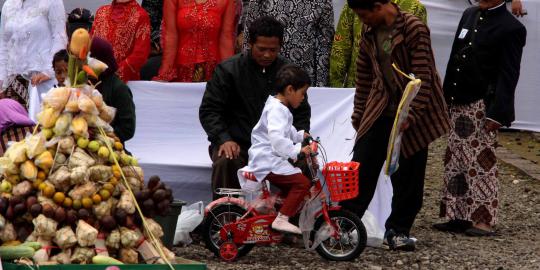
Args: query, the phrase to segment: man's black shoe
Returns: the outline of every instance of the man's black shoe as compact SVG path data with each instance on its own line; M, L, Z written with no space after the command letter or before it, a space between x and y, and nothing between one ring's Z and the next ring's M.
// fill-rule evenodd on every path
M392 229L390 229L386 231L384 238L383 245L388 247L390 250L415 251L416 241L417 240L410 238L404 234L398 234Z

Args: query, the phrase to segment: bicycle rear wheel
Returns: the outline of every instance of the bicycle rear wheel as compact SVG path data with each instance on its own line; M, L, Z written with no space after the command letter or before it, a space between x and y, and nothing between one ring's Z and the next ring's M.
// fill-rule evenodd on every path
M220 257L220 250L221 246L225 241L222 240L220 236L220 230L227 224L235 222L243 216L246 212L246 210L236 205L220 205L209 212L203 223L203 237L206 247L217 256ZM241 245L237 245L238 253L237 257L241 257L247 254L255 246L252 244L245 244Z

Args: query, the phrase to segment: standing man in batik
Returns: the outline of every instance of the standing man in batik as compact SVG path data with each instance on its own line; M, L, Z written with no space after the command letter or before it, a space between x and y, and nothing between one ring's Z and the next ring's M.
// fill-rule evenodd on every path
M349 6L366 26L361 42L357 61L356 90L352 120L353 127L357 130L357 140L353 150L353 160L361 163L359 187L360 193L358 197L344 203L346 207L356 212L359 217L363 215L373 197L381 168L386 158L386 153L390 135L400 99L409 80L392 68L393 62L406 73L412 73L423 82L416 97L412 100L409 116L401 129L403 133L401 149L400 167L392 176L393 195L391 213L385 224L386 230L384 242L391 250L415 250L415 240L410 237L410 231L423 202L423 194L424 180L429 144L447 132L449 127L447 109L444 101L441 83L436 69L428 27L415 15L401 11L397 5L387 0L348 0Z
M497 130L503 126L510 126L515 119L514 106L514 95L520 72L521 57L526 38L526 29L507 9L504 0L480 0L479 5L465 10L457 30L445 77L444 87L445 97L450 106L451 127L445 159L445 173L440 215L449 219L449 222L433 225L436 229L444 231L463 232L472 236L487 236L493 234L493 226L497 223L498 205L498 179L497 158L495 153Z

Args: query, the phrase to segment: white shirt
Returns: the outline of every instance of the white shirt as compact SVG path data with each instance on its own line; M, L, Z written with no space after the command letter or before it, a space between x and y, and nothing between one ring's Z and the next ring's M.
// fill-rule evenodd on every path
M240 185L244 188L246 181L241 172L250 172L254 174L259 183L270 173L281 175L290 175L302 172L300 169L291 165L288 161L289 158L296 159L301 150L301 143L304 137L304 131L297 131L293 125L293 117L289 109L273 96L269 96L266 102L260 119L254 128L251 135L251 141L252 145L248 151L249 157L247 166L239 170L239 174Z
M0 80L5 81L8 76L18 74L30 76L32 72L43 72L51 78L55 78L52 63L54 54L67 46L66 21L66 15L63 0L8 0L3 5L2 10L0 28Z

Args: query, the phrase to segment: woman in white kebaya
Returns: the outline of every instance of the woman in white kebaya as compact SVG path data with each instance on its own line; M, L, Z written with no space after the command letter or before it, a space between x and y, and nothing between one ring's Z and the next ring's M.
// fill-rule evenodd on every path
M0 96L15 99L24 106L28 107L29 96L28 89L29 84L38 85L55 77L52 65L53 55L60 50L66 48L68 41L66 33L66 19L64 5L62 0L6 0L2 8L0 28L0 87Z
M301 143L308 134L303 131L297 131L292 124L294 119L289 108L297 108L302 102L310 84L309 75L299 67L294 65L286 65L278 72L276 80L277 95L268 97L260 119L252 131L251 139L252 145L248 152L249 156L248 165L239 171L244 172L251 172L259 182L265 179L279 188L286 197L278 216L272 224L272 228L280 231L301 234L300 228L288 222L289 217L295 215L300 205L309 191L310 185L309 179L303 175L300 169L292 165L288 160L295 160L301 152L309 155L311 151L309 145L302 148ZM246 180L240 176L240 186L246 185Z

